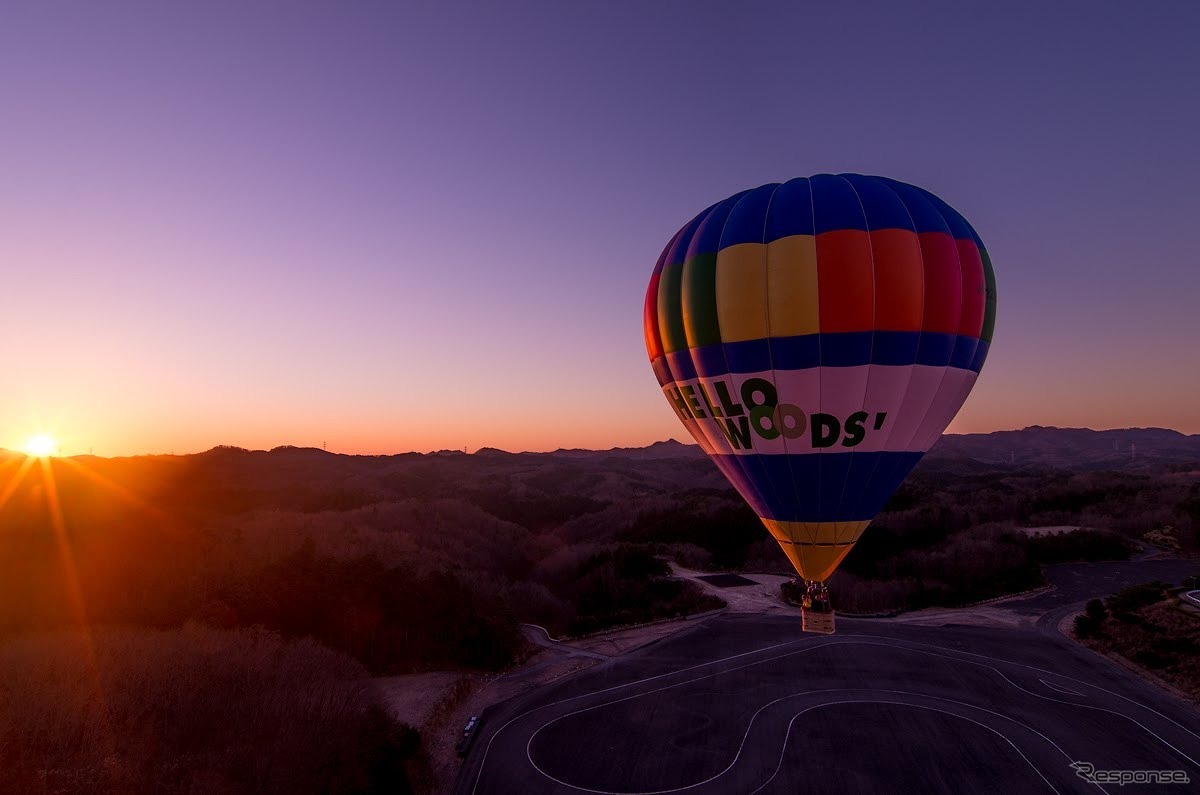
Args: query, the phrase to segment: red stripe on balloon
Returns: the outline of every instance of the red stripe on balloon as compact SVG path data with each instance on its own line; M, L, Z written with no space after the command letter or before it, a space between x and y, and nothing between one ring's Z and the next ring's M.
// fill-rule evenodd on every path
M957 239L956 243L961 263L962 285L962 314L957 334L966 336L979 337L982 328L986 301L986 283L982 259L977 245L971 240Z
M859 230L836 230L817 235L815 243L818 277L819 324L821 333L830 333L871 330L874 325L874 301L869 299L875 291L870 238L867 232Z
M658 293L661 271L656 269L651 278L645 299L644 310L644 332L647 350L649 358L652 362L663 355L663 348L660 335L658 316Z
M947 334L958 334L962 310L962 270L955 241L950 235L940 232L918 233L924 264L924 312L922 330Z

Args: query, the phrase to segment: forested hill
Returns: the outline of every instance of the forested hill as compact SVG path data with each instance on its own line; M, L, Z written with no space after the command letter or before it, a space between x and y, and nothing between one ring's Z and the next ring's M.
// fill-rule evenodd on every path
M378 456L338 455L311 448L282 447L262 452L222 446L197 455L31 459L0 450L0 738L0 771L28 785L9 790L45 790L48 766L90 783L113 765L103 743L79 742L117 727L127 739L123 771L146 770L158 785L121 786L119 791L171 790L188 765L203 770L233 749L250 749L227 764L264 771L247 792L289 780L279 772L289 764L307 782L318 768L334 776L374 776L380 791L406 791L397 761L413 754L412 732L385 720L367 683L371 674L507 668L530 652L517 625L538 623L554 634L574 634L712 610L724 604L686 579L671 577L669 560L691 569L788 573L791 567L760 521L697 446L668 441L637 449L511 453L492 449ZM881 614L936 605L962 605L1042 584L1041 563L1124 558L1145 542L1177 554L1200 557L1200 445L1197 438L1162 430L1103 431L1033 428L1020 431L945 437L906 480L845 560L831 583L839 611ZM139 732L149 725L200 727L165 741ZM94 716L93 681L103 681L111 715Z
M109 625L167 628L197 623L224 628L266 627L289 636L311 636L380 673L452 666L502 668L519 654L516 623L531 622L572 633L708 608L699 594L666 577L665 558L692 568L788 571L788 563L756 517L697 446L667 440L644 448L515 454L492 449L378 456L337 455L311 448L282 447L263 452L223 446L196 455L50 459L40 466L15 453L0 455L0 638L58 628L81 619ZM1130 541L1146 540L1189 553L1200 549L1200 439L1164 430L1098 431L1033 427L1019 431L944 437L892 498L838 574L841 604L866 610L963 603L1039 583L1038 562L1126 552ZM1042 541L1016 528L1085 526L1108 536Z

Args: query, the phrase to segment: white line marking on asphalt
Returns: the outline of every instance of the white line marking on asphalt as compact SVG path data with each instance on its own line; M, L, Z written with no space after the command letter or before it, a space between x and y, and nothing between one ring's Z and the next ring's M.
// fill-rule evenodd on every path
M1041 699L1086 709L1091 709L1119 716L1133 723L1185 759L1194 766L1200 766L1195 760L1134 718L1116 711L1097 706L1066 701L1036 693L1016 683L994 666L970 660L959 661L991 669L1017 689ZM1087 688L1092 688L1121 699L1156 715L1181 729L1200 740L1199 735L1180 723L1150 707L1099 686L1032 666L1007 660L1003 660L960 650L952 650L958 654L978 657L1046 674L1054 675ZM949 655L915 648L910 650L952 660L957 659ZM895 643L895 639L883 638L876 636L857 635L851 637L866 637L892 641L892 643L876 644L867 644L890 646ZM903 641L920 647L930 645L914 641ZM952 651L932 646L943 651Z
M1025 664L960 650L953 650L915 641L878 636L854 634L842 634L817 642L806 648L772 656L683 681L583 708L560 716L539 726L530 736L526 744L526 756L531 765L548 779L562 785L588 792L614 795L602 790L592 790L560 781L541 770L533 760L530 749L534 736L547 726L568 716L692 683L708 678L804 653L830 645L852 644L881 646L898 650L906 650L990 669L1015 688L1037 698L1076 707L1097 710L1126 719L1194 765L1196 761L1155 732L1129 715L1097 706L1066 701L1036 693L1018 684L993 665L962 657L975 657L1049 675L1108 694L1154 714L1199 739L1197 734L1173 719L1150 707L1096 685ZM665 673L575 696L535 707L512 718L492 733L485 748L471 792L477 791L493 743L498 735L515 722L537 711L671 677L738 659L766 653L792 645L807 639L796 639ZM725 770L710 779L680 788L658 791L668 793L693 788L723 775L733 763ZM1087 697L1082 694L1059 687L1039 678L1040 683L1060 692L1068 692L1079 697ZM1045 739L1065 756L1071 759L1058 745L1030 727L1024 726ZM933 696L923 696L953 703L961 703ZM968 707L991 713L985 708L962 704ZM1023 726L1012 718L992 713ZM734 763L743 750L740 745ZM952 652L955 656L941 652ZM903 692L899 691L878 691L883 692Z
M762 712L778 703L793 698L826 694L852 692L853 689L840 688L812 691L800 691L777 698L760 707L750 719L733 760L722 770L706 779L677 788L649 791L614 791L589 788L558 779L545 771L533 760L530 746L538 733L551 724L576 714L688 684L683 682L571 712L548 721L534 731L526 745L526 756L532 767L546 778L562 786L597 795L666 795L699 787L719 779L736 766L754 723ZM986 713L1018 725L1043 739L1070 762L1074 760L1055 742L1039 731L1015 719L985 708L950 699L905 691L864 689L866 693L883 693L945 702L968 709ZM864 698L841 701L819 703L803 710L792 719L814 709L844 703L878 703L917 707L952 715L977 723L1007 740L1053 790L1057 792L1037 767L1001 732L965 716L928 706L906 702ZM812 650L804 649L782 656L790 656ZM781 755L786 752L786 733ZM761 790L769 781L758 787L755 791ZM742 668L758 664L753 662Z
M707 662L623 684L575 696L539 706L515 716L504 724L492 734L488 741L472 791L472 794L477 790L490 749L495 738L506 728L514 722L536 711L616 690L657 680L728 661L781 648L801 642L802 639L797 639Z
M1009 744L1013 749L1042 779L1053 793L1059 792L1041 771L1012 741L1008 736L985 724L962 715L933 707L902 702L855 700L846 701L828 702L810 707L794 715L789 722L777 765L771 776L762 784L748 795L754 795L770 784L775 779L782 767L783 761L786 754L788 741L795 721L807 712L824 707L855 703L890 704L897 704L941 713L966 720L996 734Z
M1039 678L1039 682L1048 688L1063 694L1072 695L1079 697L1085 697L1084 694L1054 684L1043 679Z

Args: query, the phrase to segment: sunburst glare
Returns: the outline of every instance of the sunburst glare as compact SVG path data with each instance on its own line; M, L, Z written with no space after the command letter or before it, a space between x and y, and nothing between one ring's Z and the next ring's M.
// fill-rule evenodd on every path
M39 458L43 458L57 455L58 451L58 442L49 434L42 433L30 436L25 442L23 446L23 450L27 455Z

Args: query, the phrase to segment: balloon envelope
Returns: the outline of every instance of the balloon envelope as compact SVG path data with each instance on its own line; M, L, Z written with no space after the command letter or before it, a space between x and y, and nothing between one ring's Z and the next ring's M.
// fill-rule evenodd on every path
M651 277L644 309L644 331L652 367L669 403L687 429L761 519L805 579L825 581L919 459L935 443L967 397L987 356L995 318L995 282L989 257L978 235L959 213L924 189L881 177L825 174L746 190L707 208L680 229L664 249Z

